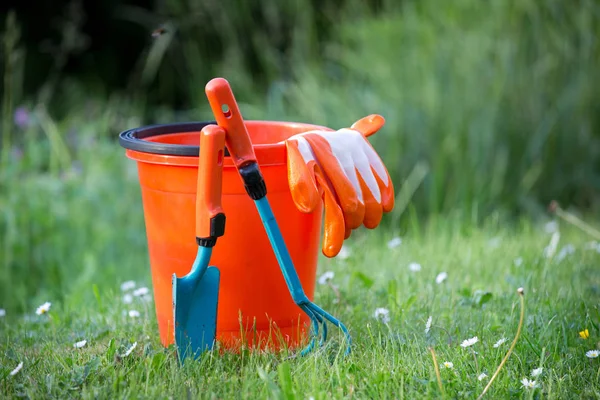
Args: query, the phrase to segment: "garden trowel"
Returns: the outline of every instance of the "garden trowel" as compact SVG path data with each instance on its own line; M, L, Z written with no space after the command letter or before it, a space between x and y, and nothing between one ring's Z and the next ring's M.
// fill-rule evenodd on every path
M220 278L220 272L218 268L209 265L213 247L216 245L217 238L224 234L226 217L221 205L222 173L226 133L220 126L210 124L203 128L200 134L199 161L196 201L196 241L198 245L197 255L190 272L179 279L174 273L172 279L173 307L175 331L175 342L180 362L183 363L186 357L198 358L204 351L212 349L216 338L216 326Z

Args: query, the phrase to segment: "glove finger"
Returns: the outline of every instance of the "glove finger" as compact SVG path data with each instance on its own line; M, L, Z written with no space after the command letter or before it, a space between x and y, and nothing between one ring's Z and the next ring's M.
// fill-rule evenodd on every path
M364 152L369 161L371 171L377 182L380 192L380 202L384 212L389 212L393 209L395 201L394 196L394 186L388 171L381 159L371 144L367 141L365 141L366 146L364 148Z
M327 257L332 258L336 256L341 250L345 236L345 228L343 214L331 189L328 183L323 177L321 172L317 168L316 178L323 190L325 215L324 234L322 249L323 254Z
M345 224L348 229L355 229L359 227L363 224L365 213L365 204L359 201L356 208L353 212L349 212L344 209L344 218Z
M350 128L359 132L366 137L370 136L376 133L385 123L385 119L380 115L376 114L373 114L366 117L360 119L354 123Z
M314 170L316 166L316 162L305 148L302 149L298 146L303 146L302 142L294 140L286 140L287 155L288 181L293 201L296 206L301 212L308 213L312 212L318 205L320 201L320 194L314 176Z
M386 169L387 181L387 186L385 183L376 173L375 177L378 183L381 193L381 203L383 212L390 212L394 208L395 202L395 198L394 187L391 179Z
M361 186L363 195L363 199L365 206L365 212L363 222L365 227L369 229L373 229L377 227L381 221L383 212L382 206L380 202L376 199L364 180L361 174L359 172L358 176Z
M352 229L348 228L346 228L344 238L344 240L348 239L351 235L352 231Z
M348 177L341 162L332 151L330 144L326 139L317 134L307 134L304 138L309 142L317 160L325 175L326 175L334 190L339 204L343 211L345 216L350 217L348 222L356 223L355 218L351 214L356 213L360 203L356 189ZM360 210L358 212L360 216Z

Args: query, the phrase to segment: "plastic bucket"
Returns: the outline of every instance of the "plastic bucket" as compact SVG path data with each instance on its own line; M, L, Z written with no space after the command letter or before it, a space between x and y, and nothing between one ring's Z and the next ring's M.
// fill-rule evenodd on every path
M310 320L292 300L254 203L246 193L241 179L227 151L223 171L222 205L226 215L225 235L219 239L213 251L210 265L216 265L221 271L217 324L217 340L223 348L239 349L242 345L265 349L295 348L305 343ZM188 274L196 255L197 247L195 239L195 200L198 168L199 136L201 129L209 122L146 126L122 132L118 141L126 150L126 156L136 161L141 191L156 313L161 341L165 347L174 342L171 280L173 272L179 277ZM314 294L322 219L322 207L311 214L300 213L294 205L287 181L286 148L282 141L294 134L317 128L330 130L324 127L301 123L266 121L245 121L268 189L268 198L287 245L305 292L312 302Z

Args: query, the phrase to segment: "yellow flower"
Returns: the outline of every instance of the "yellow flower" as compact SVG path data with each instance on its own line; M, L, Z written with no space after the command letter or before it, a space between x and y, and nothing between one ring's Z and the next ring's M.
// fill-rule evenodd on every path
M580 337L583 339L588 339L589 337L589 333L588 329L586 329L584 330L579 332Z

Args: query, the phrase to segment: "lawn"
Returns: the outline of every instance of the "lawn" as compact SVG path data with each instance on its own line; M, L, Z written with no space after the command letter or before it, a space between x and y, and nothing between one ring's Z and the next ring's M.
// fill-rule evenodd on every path
M447 217L411 227L400 236L385 229L359 232L348 240L343 253L335 259L321 258L318 277L327 276L317 287L315 302L340 317L350 330L354 341L352 354L343 358L339 332L330 325L331 336L325 347L305 357L293 358L287 353L206 354L201 360L179 366L174 348L165 349L160 345L152 301L140 288L151 288L144 244L134 245L130 259L122 265L122 279L116 274L86 279L85 266L68 281L69 291L63 299L45 298L51 305L49 312L38 316L34 305L25 314L8 314L1 319L0 392L7 397L50 398L293 398L442 398L430 349L434 349L444 393L450 398L475 398L481 393L515 338L521 309L518 288L524 288L524 324L515 349L487 392L486 398L600 398L600 360L587 357L586 352L599 348L600 296L600 247L582 232L565 223L535 224L526 221L510 227L493 221L481 228L464 229ZM523 377L535 381L535 389L523 388ZM123 290L120 285L132 277L136 287ZM463 341L477 337L476 343L463 348ZM8 374L22 362L22 369L12 376ZM588 329L589 338L582 338L580 332ZM74 344L85 339L86 343L78 349ZM109 247L126 245L115 240ZM85 252L85 246L72 251Z
M20 35L21 23L9 15L5 20L0 165L0 398L170 398L399 399L477 398L488 387L484 398L600 399L600 322L600 239L548 213L547 205L554 198L592 226L598 226L600 135L599 120L600 3L584 0L575 8L563 1L497 1L483 7L477 0L380 2L379 13L367 13L362 1L347 1L347 7L323 6L319 16L311 0L260 3L266 31L254 31L261 23L246 9L247 1L206 2L212 13L239 22L211 27L224 55L208 59L203 20L180 3L197 6L198 1L160 1L155 18L180 15L178 30L152 38L126 86L110 90L94 73L100 66L91 62L91 74L78 79L55 65L47 84L26 95L23 83L29 81ZM342 337L332 325L326 346L302 358L288 352L208 353L200 360L179 366L174 348L161 347L156 319L137 170L116 141L119 132L147 124L213 120L202 89L208 80L218 75L230 80L245 119L307 122L340 129L373 112L387 118L383 130L369 139L386 165L398 191L396 206L376 230L360 230L347 240L344 252L334 259L320 258L314 302L344 321L354 339L351 355L343 357ZM292 31L286 52L279 49L280 26ZM178 89L190 99L180 108L171 103ZM66 26L63 47L74 43L71 24ZM327 40L312 33L319 25L331 33ZM265 74L260 80L246 67L249 62Z

